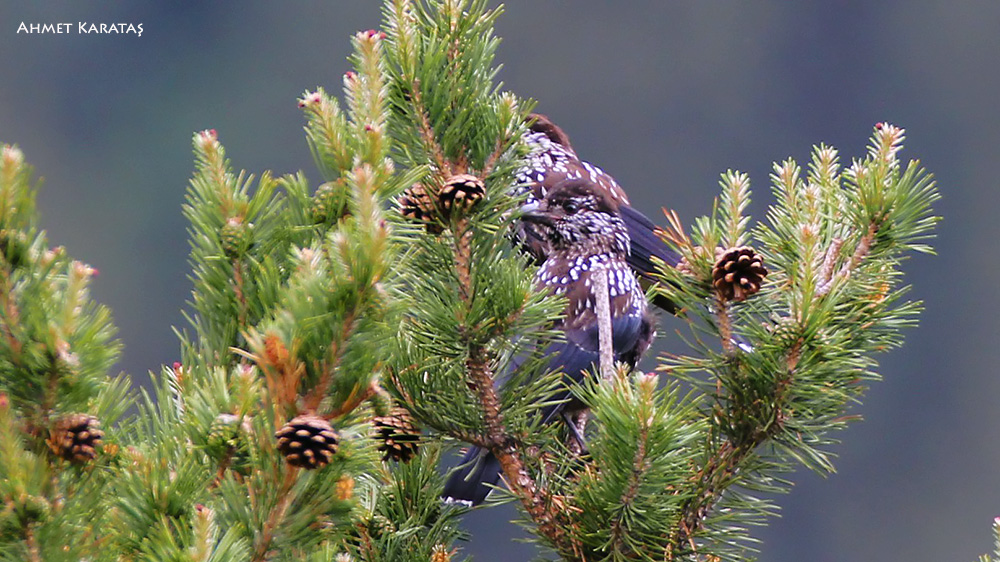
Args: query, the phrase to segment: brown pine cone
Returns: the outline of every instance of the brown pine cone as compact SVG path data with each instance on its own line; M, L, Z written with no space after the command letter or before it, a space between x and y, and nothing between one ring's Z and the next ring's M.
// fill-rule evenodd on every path
M729 301L733 300L742 301L759 291L761 283L768 273L762 262L762 258L751 248L746 246L725 250L718 259L713 269L713 285L723 299Z
M99 419L87 414L79 413L64 416L56 421L49 438L48 444L53 453L66 460L76 463L84 463L94 459L96 455L96 448L103 438L104 434L100 427Z
M449 178L441 188L438 194L438 203L443 215L446 219L451 217L453 213L464 214L485 197L485 187L483 183L478 177L468 174L459 174Z
M330 423L323 418L310 414L295 417L276 432L277 447L290 465L307 469L321 468L329 463L338 448L338 438Z
M417 183L406 189L401 195L398 200L399 212L405 218L415 221L425 223L428 232L434 234L439 234L442 230L440 226L435 223L435 219L436 213L433 200L423 184Z
M412 417L406 409L396 406L388 415L375 417L372 422L376 431L375 437L379 442L377 449L383 453L383 460L391 460L407 462L417 454L420 437L420 431Z

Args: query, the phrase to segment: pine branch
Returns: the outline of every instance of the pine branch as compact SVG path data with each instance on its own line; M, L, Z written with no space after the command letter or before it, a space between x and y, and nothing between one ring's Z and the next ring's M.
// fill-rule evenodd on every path
M296 477L298 473L298 469L294 467L288 467L277 493L277 501L270 511L261 533L256 542L253 559L254 562L261 562L267 559L272 546L275 532L283 523L293 497L291 493L292 486L296 483Z
M602 379L609 380L613 376L614 368L610 299L609 293L608 272L601 269L592 279L596 281L594 285L595 300L596 304L595 309L598 322L599 335L598 339L600 355L599 369Z
M715 290L712 314L696 313L707 329L690 319L693 329L717 332L722 342L722 355L695 339L692 345L703 358L675 356L666 361L670 371L707 390L709 383L686 374L705 369L715 375L714 404L704 415L713 427L707 450L688 481L698 490L684 502L671 535L667 558L677 559L696 554L722 554L740 539L741 531L723 523L734 515L752 518L767 514L768 506L738 492L738 488L774 489L775 475L794 461L821 471L833 470L829 458L817 446L830 442L824 434L843 426L845 402L861 394L860 381L872 379L870 354L895 344L900 320L915 312L910 304L891 306L899 296L891 293L901 252L920 247L911 240L925 238L935 221L928 213L937 193L912 163L904 172L895 159L902 130L887 125L876 130L869 159L857 161L844 177L836 171L836 152L824 146L816 149L808 183L798 179L798 166L791 160L775 167L774 182L778 203L768 211L770 223L755 230L770 273L760 292L740 303ZM730 214L697 222L692 243L680 230L678 221L672 221L674 233L666 238L692 258L689 271L669 274L667 293L694 313L707 292L696 287L712 281L696 250L714 239L735 239L733 212L740 206L729 203ZM738 348L731 343L737 336L749 344ZM841 250L849 243L852 250L847 256Z

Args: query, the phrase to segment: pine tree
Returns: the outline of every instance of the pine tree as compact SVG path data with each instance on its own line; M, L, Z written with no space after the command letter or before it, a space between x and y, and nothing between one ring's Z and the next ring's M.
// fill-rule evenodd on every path
M921 304L907 300L899 266L913 252L930 252L936 186L918 163L898 160L905 131L889 124L876 125L867 155L843 168L833 147L816 146L805 174L792 159L775 165L771 179L774 204L753 228L747 215L750 179L737 171L724 173L716 206L687 231L673 213L663 236L684 257L679 268L664 267L652 293L672 300L689 328L688 354L661 356L657 374L610 370L571 389L591 409L586 453L568 445L560 424L542 425L538 413L563 390L562 373L547 372L540 351L562 336L552 328L566 302L535 289L534 267L509 236L522 201L511 190L524 150L520 140L533 103L503 90L496 80L494 23L501 13L482 0L386 0L383 30L356 33L350 71L343 76L343 103L320 87L300 97L308 143L323 183L313 188L304 173L255 178L234 169L215 130L193 135L196 168L187 195L193 291L186 330L178 331L183 360L156 372L152 394L131 395L127 378L106 376L119 351L109 313L88 299L86 285L96 271L51 247L36 223L31 172L18 148L4 145L0 173L0 556L7 560L448 561L460 558L458 519L467 508L441 502L443 454L463 442L488 449L501 461L505 483L493 496L514 501L547 556L567 560L737 560L752 552L750 529L778 509L758 493L788 490L785 474L799 464L823 473L833 470L828 449L876 373L875 354L901 345L900 330L913 325ZM133 402L139 414L124 417Z

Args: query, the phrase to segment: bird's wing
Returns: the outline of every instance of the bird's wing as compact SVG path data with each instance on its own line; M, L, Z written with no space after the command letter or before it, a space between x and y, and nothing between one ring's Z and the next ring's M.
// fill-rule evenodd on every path
M545 407L542 412L543 422L547 423L564 410L566 403L561 402L570 398L572 394L569 388L579 383L599 364L600 356L598 344L600 330L594 325L584 329L569 330L565 333L568 340L551 344L545 351L545 355L549 357L548 366L550 370L561 370L568 387L552 398L560 403ZM647 336L649 331L648 318L632 315L612 319L612 328L615 360L631 362L638 358L636 346L648 346Z
M622 205L619 210L623 221L627 227L631 242L629 264L644 277L655 273L656 267L653 260L657 258L669 266L676 267L680 261L680 256L669 247L666 243L657 233L658 227L647 217L643 213L628 205Z
M630 239L630 254L627 259L628 263L635 271L645 286L658 282L656 259L671 267L676 267L680 261L680 256L656 233L658 229L649 218L629 205L622 205L619 211L628 231ZM676 305L662 296L657 296L653 301L654 305L671 313L676 313Z
M561 370L564 374L564 380L570 385L579 383L599 362L599 351L586 349L571 341L566 341L550 345L546 350L546 354L550 356L549 367L553 370ZM549 423L566 408L566 401L573 396L568 386L552 397L552 401L558 401L558 403L549 405L542 409L542 415L543 423Z

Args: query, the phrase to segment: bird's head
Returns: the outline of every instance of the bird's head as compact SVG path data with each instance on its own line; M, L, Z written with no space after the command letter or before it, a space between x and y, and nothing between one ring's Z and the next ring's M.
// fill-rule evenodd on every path
M522 207L522 220L539 226L539 231L555 252L568 252L572 254L591 255L604 253L625 256L629 253L629 236L625 225L620 217L618 204L596 185L588 180L580 178L562 181L547 192L544 199Z
M562 146L572 151L573 150L568 136L561 128L545 115L537 113L533 113L528 116L529 128L530 132L540 133L546 136L552 142Z

